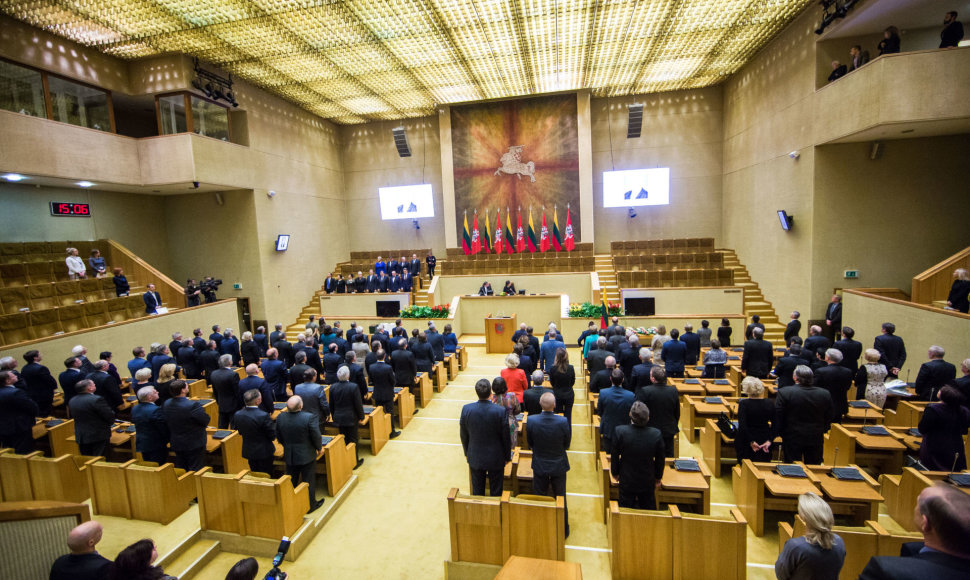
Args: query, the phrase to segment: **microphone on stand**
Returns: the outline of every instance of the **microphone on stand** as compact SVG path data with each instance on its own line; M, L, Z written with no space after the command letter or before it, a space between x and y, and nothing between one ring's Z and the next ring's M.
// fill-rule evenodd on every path
M951 467L951 474L955 473L955 467L958 461L959 457L959 452L958 452L954 454L954 461Z
M833 462L833 467L835 467L838 465L837 460L839 452L839 448L837 445L835 448L835 452Z

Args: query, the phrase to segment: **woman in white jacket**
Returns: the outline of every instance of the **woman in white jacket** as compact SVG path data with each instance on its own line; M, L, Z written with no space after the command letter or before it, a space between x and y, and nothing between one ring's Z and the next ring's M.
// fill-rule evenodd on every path
M83 260L79 257L77 248L67 248L67 254L66 263L70 279L74 280L86 278L86 268Z

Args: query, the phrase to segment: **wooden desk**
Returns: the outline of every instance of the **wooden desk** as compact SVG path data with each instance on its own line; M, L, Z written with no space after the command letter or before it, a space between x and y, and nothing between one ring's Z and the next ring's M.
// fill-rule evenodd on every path
M924 411L929 402L925 401L912 401L906 400L899 401L895 410L886 410L884 424L889 426L910 427L917 427Z
M421 408L425 408L431 400L433 396L433 390L431 380L430 373L420 372L416 375L414 385L410 387L411 392L415 395L417 401Z
M207 436L206 449L207 457L206 464L220 466L224 473L230 474L249 469L248 461L242 458L241 452L242 448L242 437L238 432L233 431L223 439L216 439L212 436L219 430L214 427L207 427Z
M459 360L460 356L457 352L453 354L445 354L445 365L447 369L447 380L454 380L457 376L459 369Z
M737 459L736 451L733 439L725 435L718 427L715 419L706 419L704 425L700 431L700 444L704 462L715 478L720 478L722 472L724 459Z
M710 515L710 480L712 475L702 460L696 458L701 471L697 472L677 471L673 466L675 459L668 457L660 488L655 491L656 504L676 504L679 508L687 507L691 511L705 515ZM598 454L601 473L601 492L603 496L604 505L602 513L603 521L607 521L610 501L617 501L619 494L619 482L610 473L611 459L605 451Z
M852 464L848 466L857 469L864 479L859 481L840 480L833 476L831 466L813 465L803 465L810 476L822 489L834 513L840 515L849 515L855 525L864 525L867 520L878 521L879 509L879 504L885 499L879 492L880 484L857 466Z
M512 352L513 345L511 338L518 327L516 314L512 313L511 317L494 317L490 315L485 318L486 350L486 354L506 354Z
M386 414L382 406L372 406L366 405L364 409L365 417L359 424L359 438L369 440L372 454L376 456L388 442L391 430L391 417ZM329 421L324 430L326 435L332 436L340 433L338 427Z
M919 494L925 488L946 480L950 472L919 471L910 467L903 468L902 475L892 475L882 474L879 479L889 516L905 529L914 532L919 532L913 521L913 516ZM965 493L970 494L970 488L964 487L956 487ZM970 471L965 470L961 473L970 473Z
M738 506L756 536L764 536L764 514L767 510L797 513L797 497L803 493L810 492L822 495L822 491L817 484L808 478L789 478L778 475L774 470L778 464L770 463L755 463L747 458L732 469L732 484Z
M403 429L410 421L414 414L414 409L415 399L413 395L410 391L401 387L394 387L394 394L393 403L396 408L396 412L399 422L399 427ZM373 388L371 385L368 390L367 402L372 403L372 398Z
M530 558L518 556L511 556L495 578L495 580L582 580L582 569L580 563Z
M829 432L824 439L823 460L826 465L840 465L855 464L874 469L882 473L897 474L901 473L903 464L903 455L908 447L890 429L890 435L878 436L861 433L862 425L844 425L833 423ZM838 457L835 456L838 448Z
M329 440L324 444L317 457L316 468L316 473L324 475L327 483L328 494L333 498L349 480L356 464L356 446L352 443L346 444L342 433L334 436L326 436ZM283 460L283 447L278 441L274 441L276 464L281 469L286 469Z
M729 406L730 401L727 399L721 399L725 402L718 404L704 403L704 397L692 396L688 395L681 398L681 410L680 425L689 442L694 443L696 438L695 430L703 426L706 419L716 419L722 412L729 415L731 414L731 410Z
M458 355L458 362L460 370L465 370L468 368L469 360L468 350L466 347L459 345L457 348L456 352Z
M681 397L686 396L703 396L707 393L700 379L693 379L673 378L668 382L677 389L678 393Z
M881 408L865 401L869 406L864 408L854 407L850 403L848 411L843 417L842 424L882 424L885 418Z
M434 390L435 392L439 392L443 391L447 384L447 371L445 363L440 361L434 363L431 375L433 380Z

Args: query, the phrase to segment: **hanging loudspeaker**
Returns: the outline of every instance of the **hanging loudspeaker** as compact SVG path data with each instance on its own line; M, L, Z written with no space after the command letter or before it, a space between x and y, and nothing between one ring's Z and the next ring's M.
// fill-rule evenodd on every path
M632 104L628 106L628 129L627 138L639 138L641 135L643 112L643 104Z
M411 157L411 151L407 139L406 133L403 127L392 128L392 131L394 142L400 157Z

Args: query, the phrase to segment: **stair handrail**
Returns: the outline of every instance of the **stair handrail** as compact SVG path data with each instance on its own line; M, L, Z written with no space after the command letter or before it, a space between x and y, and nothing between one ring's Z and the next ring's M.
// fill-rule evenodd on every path
M120 267L124 270L125 275L145 285L154 284L161 297L163 305L168 307L183 308L187 305L185 293L183 287L136 255L130 250L113 239L107 239L107 262L110 267Z
M958 268L970 269L970 246L923 271L912 278L912 284L911 301L920 304L929 304L937 300L945 300L949 293L952 283L952 271Z

